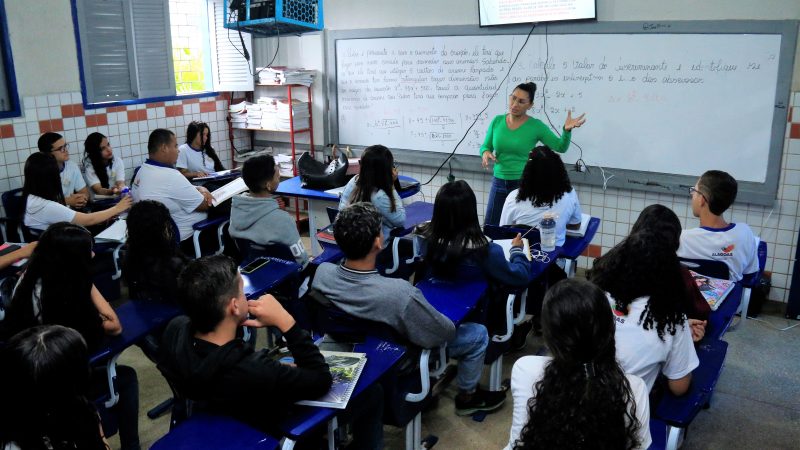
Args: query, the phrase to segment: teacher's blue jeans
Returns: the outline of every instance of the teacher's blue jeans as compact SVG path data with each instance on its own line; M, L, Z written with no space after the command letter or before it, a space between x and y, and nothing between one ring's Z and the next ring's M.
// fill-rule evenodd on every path
M500 218L505 201L509 193L514 190L519 188L520 180L503 180L493 176L487 203L487 208L485 216L485 224L492 225L499 225Z

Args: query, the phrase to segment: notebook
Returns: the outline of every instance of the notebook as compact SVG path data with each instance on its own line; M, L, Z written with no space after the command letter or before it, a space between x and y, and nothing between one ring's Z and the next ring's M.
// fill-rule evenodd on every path
M302 400L295 403L302 405L325 407L339 409L345 409L360 376L367 361L366 353L348 352L344 352L321 350L320 352L324 357L333 378L333 383L327 394L320 398L315 400ZM287 358L283 358L280 362L292 362Z
M591 216L587 214L582 214L581 217L580 229L572 229L566 228L566 236L577 237L581 237L585 236Z
M510 261L511 252L512 244L511 246L512 239L501 239L499 240L493 240L493 242L499 245L503 248L506 259ZM530 244L527 238L522 238L523 244L523 250L528 260L531 261L532 257L530 250Z
M123 219L119 219L103 231L96 236L96 240L100 241L104 241L125 242L127 233L127 222Z
M212 172L202 177L197 177L193 178L194 181L205 180L212 180L229 176L237 174L240 172L238 169L230 169L217 172Z
M734 286L735 282L728 280L724 280L706 276L693 271L689 270L696 283L699 290L708 303L712 311L716 311L723 302Z

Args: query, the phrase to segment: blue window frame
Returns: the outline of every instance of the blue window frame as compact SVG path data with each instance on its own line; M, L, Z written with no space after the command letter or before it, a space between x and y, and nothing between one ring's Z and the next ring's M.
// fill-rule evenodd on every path
M0 0L0 119L20 116L21 112L12 53L7 23L4 0Z

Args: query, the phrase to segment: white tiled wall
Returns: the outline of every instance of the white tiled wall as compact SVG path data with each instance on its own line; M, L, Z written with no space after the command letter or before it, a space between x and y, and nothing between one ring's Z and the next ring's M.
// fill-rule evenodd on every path
M772 272L772 288L769 295L770 299L783 302L787 301L794 263L794 255L798 240L800 183L800 93L793 93L792 110L784 144L778 197L771 207L741 203L735 203L725 215L726 220L734 222L746 222L768 245L768 256L765 271ZM659 203L671 208L681 220L684 228L699 227L699 221L692 215L688 195L673 195L615 189L603 190L600 186L576 185L583 211L602 219L600 228L592 244L600 246L603 254L626 236L642 209L650 204ZM478 211L482 221L486 206L491 178L489 173L467 172L455 172L456 178L466 180L475 192L478 203ZM428 185L422 187L421 196L432 202L440 186L446 182L447 172L446 168ZM435 170L427 167L402 165L402 173L416 178L423 182L427 181ZM578 261L578 267L590 269L593 259L582 255Z

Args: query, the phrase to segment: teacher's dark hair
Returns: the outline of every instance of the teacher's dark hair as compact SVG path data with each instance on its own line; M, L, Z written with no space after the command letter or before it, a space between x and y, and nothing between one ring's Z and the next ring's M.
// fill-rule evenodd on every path
M463 180L445 183L439 190L436 196L431 222L420 228L420 233L426 238L427 246L425 261L431 268L435 276L447 278L454 276L458 270L459 263L467 256L476 254L485 255L488 248L488 241L481 228L477 214L477 204L475 194L469 185Z
M530 399L528 405L529 419L514 446L516 450L557 448L632 449L639 446L637 431L641 426L636 417L635 398L627 378L615 358L615 326L612 312L603 291L588 281L569 279L556 284L547 291L542 309L542 329L545 342L553 357L546 365L541 379L535 383L535 396Z
M85 158L89 160L102 187L108 189L109 185L108 173L106 167L113 167L113 158L107 163L103 158L101 145L103 139L106 139L106 136L98 132L94 132L88 135L84 143L84 150Z
M372 195L378 190L382 190L388 196L391 206L391 212L396 211L396 207L394 195L394 187L392 173L394 162L392 153L388 148L382 145L372 145L365 149L360 159L360 168L355 187L349 200L351 203L362 202L371 202Z
M536 207L550 207L561 199L564 194L572 191L571 182L560 156L545 146L538 146L530 152L529 157L523 172L517 196L517 202L529 201Z
M525 91L529 95L529 99L532 104L537 89L537 85L533 82L526 82L516 86L515 89L519 89Z
M12 337L3 351L1 356L0 387L2 391L3 406L0 410L0 448L12 442L20 448L37 450L52 449L95 449L100 450L106 448L100 433L100 421L94 406L86 398L89 384L90 372L87 345L77 331L63 326L48 325L29 328Z

